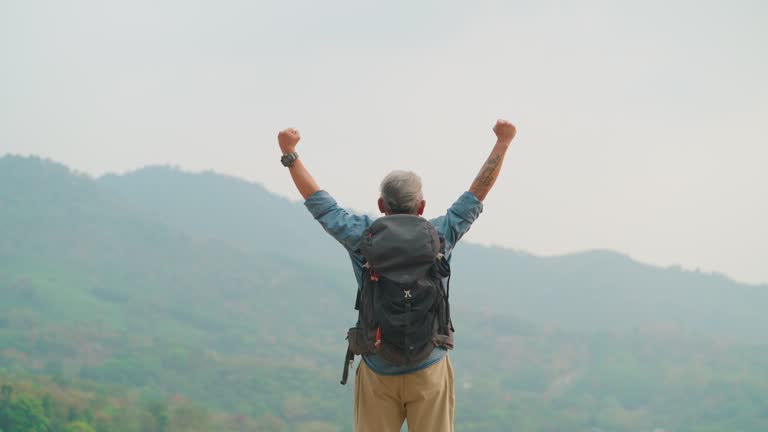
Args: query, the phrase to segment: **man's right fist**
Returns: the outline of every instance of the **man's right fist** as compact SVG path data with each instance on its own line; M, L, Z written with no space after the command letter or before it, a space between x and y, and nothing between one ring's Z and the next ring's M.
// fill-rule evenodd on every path
M298 130L293 128L289 128L279 132L278 137L278 142L283 154L286 154L294 152L297 144L301 138Z
M510 122L506 120L498 119L493 129L493 130L496 135L499 142L509 145L514 138L516 134L516 127Z

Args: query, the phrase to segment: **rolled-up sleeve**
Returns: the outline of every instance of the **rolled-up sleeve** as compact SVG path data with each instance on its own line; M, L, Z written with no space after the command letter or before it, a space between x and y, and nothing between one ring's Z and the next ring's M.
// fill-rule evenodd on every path
M446 250L447 254L449 254L464 234L469 230L471 226L483 211L483 203L472 193L468 191L462 194L451 206L444 215L430 221L436 228L439 234L444 237Z
M327 232L346 248L348 252L355 253L359 248L360 239L364 230L371 225L373 220L369 217L365 215L360 215L351 213L340 207L333 197L327 191L321 190L316 192L306 199L304 204L313 216Z

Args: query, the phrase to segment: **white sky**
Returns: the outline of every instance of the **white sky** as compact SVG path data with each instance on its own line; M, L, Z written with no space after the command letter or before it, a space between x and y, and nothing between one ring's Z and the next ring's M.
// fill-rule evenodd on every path
M490 128L499 116L517 123L519 132L496 186L486 201L486 211L467 239L549 255L596 248L616 249L644 262L722 272L743 281L768 283L768 2L756 0L714 1L662 0L634 1L297 1L68 1L0 0L0 152L43 155L94 175L131 170L147 164L170 163L191 170L210 169L260 182L271 190L294 199L300 198L278 160L277 130L293 125L304 135L298 151L320 184L344 205L373 213L379 180L392 168L413 169L423 176L429 217L445 209L471 182L495 142Z

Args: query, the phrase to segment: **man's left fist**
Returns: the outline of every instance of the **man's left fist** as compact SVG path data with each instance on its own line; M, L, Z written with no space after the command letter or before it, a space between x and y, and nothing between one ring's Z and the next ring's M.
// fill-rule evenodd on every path
M279 132L278 137L278 142L283 154L286 154L294 152L297 144L301 139L300 134L298 130L293 128L289 128Z

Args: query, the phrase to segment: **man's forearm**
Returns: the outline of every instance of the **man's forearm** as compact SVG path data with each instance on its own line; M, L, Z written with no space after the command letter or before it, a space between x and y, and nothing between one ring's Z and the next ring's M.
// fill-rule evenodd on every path
M305 200L320 189L315 181L303 164L302 159L295 159L289 169L293 181L299 192ZM278 137L278 144L284 156L295 152L297 145L301 138L299 131L294 128L288 128L279 132Z
M295 160L293 164L289 169L290 173L295 185L302 196L304 200L319 190L320 188L312 176L306 168L300 158Z
M504 158L510 144L498 141L497 142L488 158L470 187L469 191L473 193L480 201L483 201L493 186L498 176L502 166Z

